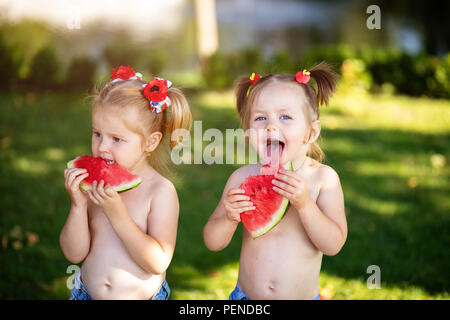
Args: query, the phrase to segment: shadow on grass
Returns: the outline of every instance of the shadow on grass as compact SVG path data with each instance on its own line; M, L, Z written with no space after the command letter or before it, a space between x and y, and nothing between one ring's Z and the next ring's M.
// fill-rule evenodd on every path
M326 146L327 163L339 173L345 193L351 194L346 199L349 232L346 245L336 257L324 257L323 270L330 274L349 279L358 279L365 282L369 275L365 272L370 265L380 266L382 285L405 287L412 286L420 287L432 294L448 292L449 283L446 271L450 268L450 255L447 249L450 244L448 231L450 227L448 194L447 171L442 171L438 177L431 176L431 169L424 169L429 175L415 187L408 186L408 176L403 173L403 166L411 166L411 174L421 175L424 167L430 167L430 155L438 153L448 156L449 135L429 135L413 132L382 129L384 130L335 130L323 132L323 141ZM182 167L180 172L185 182L179 193L182 210L180 221L179 239L173 264L190 265L206 275L228 263L238 261L240 249L241 233L237 231L230 245L220 253L209 252L203 245L202 234L204 225L217 204L229 175L237 168L230 165L191 165ZM376 170L372 172L356 169L358 164L374 164ZM215 110L217 117L226 118L232 110ZM175 283L183 283L183 272L171 275ZM349 148L332 148L347 143ZM439 184L432 183L436 179L441 180Z
M336 257L324 257L323 268L327 273L348 279L367 280L366 268L374 264L380 266L382 283L401 287L416 286L421 287L431 294L447 292L449 287L447 273L450 268L449 235L448 170L439 175L427 177L430 155L438 152L448 158L449 135L427 135L414 132L384 130L324 130L322 138L328 164L339 173L345 194L349 232L347 242L341 252ZM70 292L53 288L54 284L67 278L66 269L70 264L63 256L57 239L70 207L70 201L64 188L63 170L66 162L79 154L89 152L90 118L86 108L77 108L74 103L61 110L58 99L53 101L54 106L47 106L48 101L18 109L4 107L1 115L8 114L2 121L1 134L3 144L0 155L0 212L0 232L3 241L1 249L0 299L67 298ZM222 266L238 261L241 237L240 226L228 248L216 253L208 251L203 243L202 234L205 223L216 206L228 177L238 167L230 165L180 165L176 170L174 181L180 199L180 216L176 250L167 275L172 289L199 290L204 288L185 278L197 274L208 275ZM194 119L203 120L203 130L213 127L221 129L238 127L239 123L233 109L210 109L200 105L193 105ZM39 242L31 246L24 244L22 248L14 248L14 238L11 234L15 226L20 226L23 234L29 231L38 234ZM416 187L408 187L407 177L402 172L404 166L410 166L413 174L424 174ZM40 162L44 168L35 172L33 161ZM372 165L375 161L374 171L362 169L360 165ZM49 148L63 151L60 155L48 152ZM4 143L7 136L12 137L12 143Z
M383 284L405 287L411 285L421 287L432 294L448 292L449 282L446 272L450 267L450 252L446 249L450 244L450 236L448 232L450 224L448 193L448 171L444 168L434 176L429 157L436 153L443 154L448 158L449 135L427 135L414 132L390 130L334 130L323 133L327 147L340 140L351 141L353 152L342 152L334 149L327 153L328 162L340 175L345 195L347 191L351 196L346 198L349 231L347 243L337 257L324 258L323 269L340 277L367 279L366 268L371 265L379 265ZM378 167L372 172L358 171L358 164L375 163ZM410 183L412 177L418 181Z

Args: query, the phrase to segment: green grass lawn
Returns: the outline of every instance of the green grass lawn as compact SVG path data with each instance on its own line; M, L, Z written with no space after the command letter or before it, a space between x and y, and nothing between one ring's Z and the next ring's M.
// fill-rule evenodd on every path
M450 260L450 232L449 168L450 101L408 97L349 95L338 94L321 113L323 131L320 143L327 156L326 162L339 173L344 191L349 233L345 246L336 257L324 257L320 281L321 293L334 299L448 299ZM63 256L58 243L58 237L70 206L70 200L64 188L63 171L68 161L80 154L90 153L90 106L81 95L44 94L40 95L1 94L0 100L0 235L2 242L0 249L0 299L67 299L70 293L66 286L68 262ZM176 250L167 277L172 290L171 299L226 299L236 282L241 239L240 226L228 248L218 253L209 252L203 244L202 231L207 219L216 206L227 178L239 166L235 165L203 165L174 165L172 179L178 191L181 209ZM195 120L203 120L203 130L210 128L239 128L231 92L204 92L189 95ZM366 284L369 265L378 265L381 271L381 288L369 290Z

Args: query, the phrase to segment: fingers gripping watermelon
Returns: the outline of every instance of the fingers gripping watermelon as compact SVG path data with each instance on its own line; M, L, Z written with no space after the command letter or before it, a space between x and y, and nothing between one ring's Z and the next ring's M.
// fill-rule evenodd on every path
M85 191L92 190L93 181L99 182L104 179L105 185L111 185L115 191L120 192L131 189L139 185L142 181L140 177L132 174L125 168L115 163L110 164L105 160L101 158L95 158L90 155L82 155L67 163L68 168L85 168L89 174L80 184L80 188Z
M267 174L268 168L264 165L260 175L247 177L240 187L241 189L245 190L245 195L249 196L251 201L256 208L255 210L248 211L241 213L240 217L243 224L254 239L266 233L278 224L288 209L289 204L289 200L273 190L272 180L276 178L274 175L276 170L271 174ZM291 162L289 162L283 168L287 170L293 170Z

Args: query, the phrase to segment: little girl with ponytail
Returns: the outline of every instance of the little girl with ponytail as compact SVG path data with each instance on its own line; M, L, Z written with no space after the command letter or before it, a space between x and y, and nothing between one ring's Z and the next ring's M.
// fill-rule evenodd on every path
M347 227L344 206L344 199L339 177L333 168L321 163L324 154L316 142L320 132L319 105L327 104L336 87L337 76L325 62L308 70L301 70L294 75L286 74L271 74L263 76L254 73L249 77L240 77L236 83L237 109L243 129L250 131L250 141L263 163L251 164L237 169L228 179L220 201L204 228L204 242L211 251L220 251L228 245L243 215L250 217L256 213L250 197L240 186L247 177L262 173L262 165L275 169L272 189L289 200L290 206L281 220L268 232L255 238L243 227L242 245L237 283L229 298L234 299L319 299L319 276L323 254L336 255L344 245L347 235ZM311 83L312 78L315 83L315 88Z
M102 180L93 183L92 190L86 192L79 189L80 182L88 176L85 169L73 168L65 170L65 186L73 203L60 236L60 244L65 257L74 264L83 262L81 270L76 276L70 299L168 299L170 290L164 276L173 256L176 240L179 210L178 197L173 184L156 170L165 166L162 155L169 146L174 147L178 141L165 142L166 135L170 136L177 129L190 129L192 118L189 106L182 92L173 86L170 81L156 77L147 82L130 67L120 66L117 70L113 69L110 81L94 97L92 113L92 155L103 159L109 163L117 163L141 178L142 182L138 187L119 194Z

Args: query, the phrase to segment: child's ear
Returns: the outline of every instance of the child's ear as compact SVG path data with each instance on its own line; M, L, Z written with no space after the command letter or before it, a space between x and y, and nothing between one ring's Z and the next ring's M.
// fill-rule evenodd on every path
M309 132L309 139L308 137L305 141L305 143L312 143L316 141L320 134L321 128L321 124L319 120L315 120L311 125Z
M145 147L144 148L145 152L150 153L154 151L158 146L162 138L162 133L158 131L154 132L146 139Z

